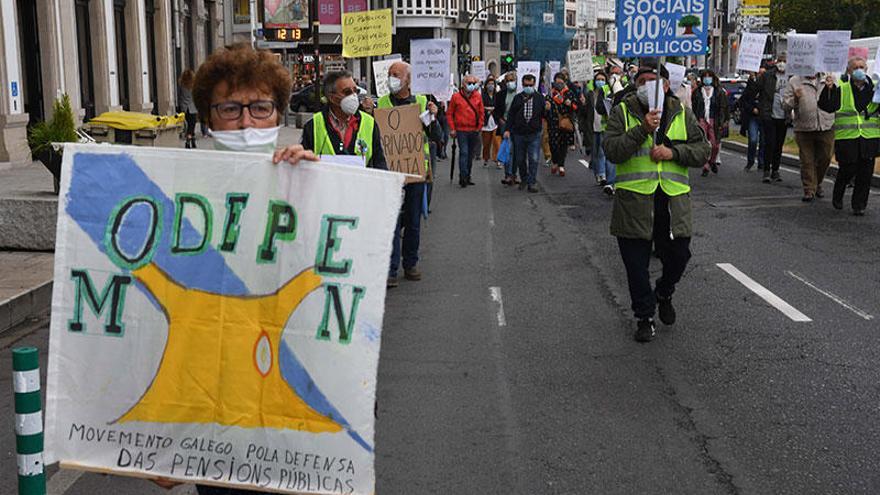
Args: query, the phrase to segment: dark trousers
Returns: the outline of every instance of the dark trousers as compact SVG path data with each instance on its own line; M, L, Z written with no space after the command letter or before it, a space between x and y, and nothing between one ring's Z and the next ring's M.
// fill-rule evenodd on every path
M787 127L785 119L762 119L761 121L764 138L764 153L765 175L769 175L771 170L774 172L778 172L780 166L783 147L786 136Z
M552 161L556 166L563 167L565 166L566 159L568 151L568 145L556 144L555 146L551 145L551 155Z
M855 180L851 203L853 210L864 210L867 206L870 191L870 187L874 166L874 159L861 160L861 161L845 163L839 163L839 170L834 185L833 198L835 202L842 202L848 182L854 178Z
M679 238L671 239L669 204L669 197L658 188L654 196L654 226L653 241L643 239L617 238L620 252L626 269L632 309L637 319L653 318L656 308L656 296L669 297L674 293L676 284L680 281L691 255L689 248L690 238ZM656 248L662 264L662 274L656 283L656 295L651 283L649 269L652 252L652 244Z
M396 277L401 263L401 256L404 270L408 270L416 266L419 260L418 254L420 241L420 223L425 191L425 183L416 183L404 186L404 198L402 207L394 233L391 259L389 272L389 276Z
M473 160L480 155L481 147L481 142L480 131L458 131L456 136L459 152L459 174L460 180L468 180L471 176L471 171Z

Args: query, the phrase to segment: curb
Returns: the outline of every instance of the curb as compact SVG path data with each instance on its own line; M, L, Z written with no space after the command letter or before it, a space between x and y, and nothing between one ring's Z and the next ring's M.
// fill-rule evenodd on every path
M722 147L726 149L739 152L743 154L747 153L747 145L738 142L727 140L722 140ZM800 164L799 157L791 154L783 153L782 155L781 164L800 169ZM836 177L839 169L837 165L832 163L829 167L827 174L830 177ZM871 182L871 186L874 187L880 188L880 175L874 173Z
M37 286L27 290L11 298L0 302L0 335L30 317L42 311L48 310L51 304L53 281L49 280Z

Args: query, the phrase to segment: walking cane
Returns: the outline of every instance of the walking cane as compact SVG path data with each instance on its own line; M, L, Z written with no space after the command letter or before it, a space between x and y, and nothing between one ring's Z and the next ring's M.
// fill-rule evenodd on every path
M450 159L450 182L452 182L454 177L455 161L457 153L456 152L456 142L454 138L453 137L452 149L451 151L452 155Z

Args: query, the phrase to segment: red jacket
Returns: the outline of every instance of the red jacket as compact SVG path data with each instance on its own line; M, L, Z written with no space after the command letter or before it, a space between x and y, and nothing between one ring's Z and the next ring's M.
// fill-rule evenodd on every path
M485 113L481 94L478 89L470 93L466 102L463 92L459 91L453 95L448 105L447 114L450 130L455 131L467 132L472 131L480 131L484 125Z

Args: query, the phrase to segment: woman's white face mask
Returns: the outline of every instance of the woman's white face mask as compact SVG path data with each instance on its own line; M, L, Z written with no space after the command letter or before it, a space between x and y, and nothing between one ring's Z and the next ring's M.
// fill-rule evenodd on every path
M212 131L215 145L215 149L220 150L242 152L273 153L276 149L280 126L268 128L259 128L251 127L243 129L220 131Z

